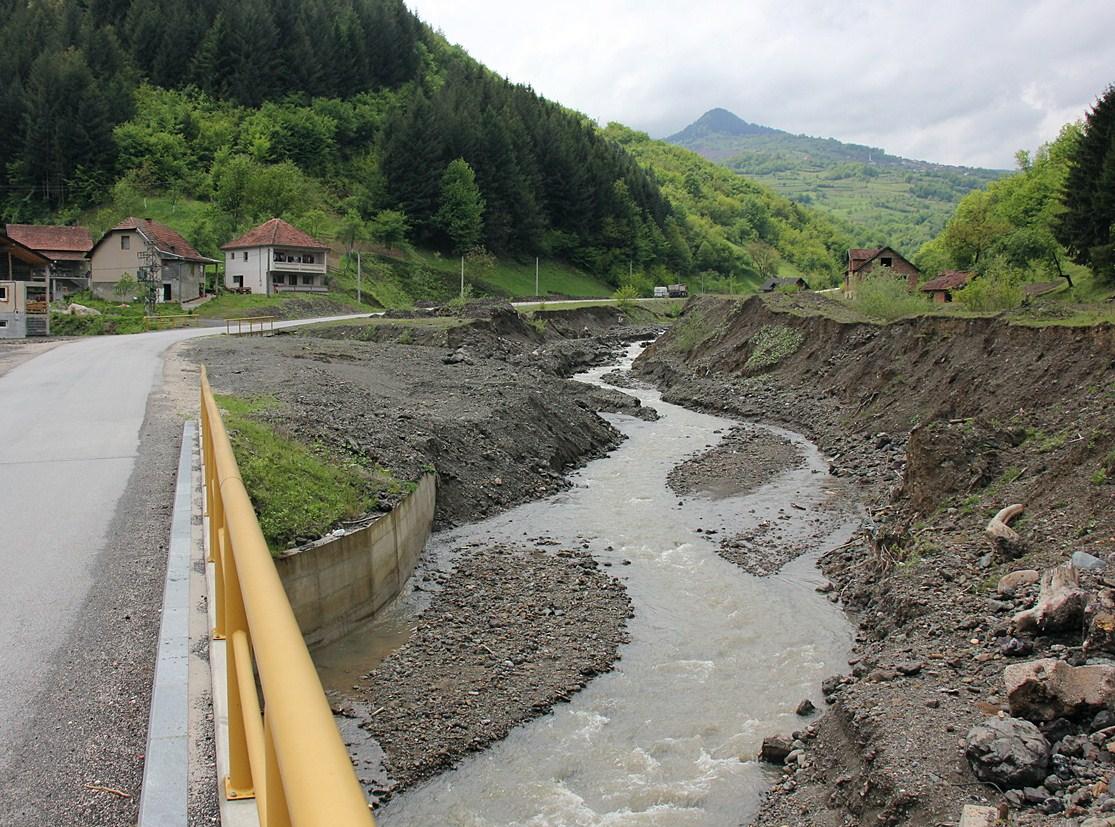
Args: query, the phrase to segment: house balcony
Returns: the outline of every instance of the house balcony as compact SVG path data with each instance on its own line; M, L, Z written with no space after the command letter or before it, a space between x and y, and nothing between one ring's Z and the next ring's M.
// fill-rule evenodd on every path
M300 261L287 261L275 260L271 262L270 269L273 272L305 273L326 274L326 264L324 256L318 256L318 260L313 263L304 263Z
M273 289L275 293L284 292L299 292L322 293L328 292L328 288L320 284L307 285L299 284L273 284Z

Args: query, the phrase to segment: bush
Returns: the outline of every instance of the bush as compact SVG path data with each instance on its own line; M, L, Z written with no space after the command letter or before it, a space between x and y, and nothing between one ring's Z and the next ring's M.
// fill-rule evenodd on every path
M858 286L851 303L861 312L870 317L889 321L904 317L925 313L931 309L931 304L927 297L908 291L905 281L883 276L869 279Z
M640 296L640 292L636 286L629 284L620 287L613 293L613 297L619 306L625 308L631 306L634 302Z
M1024 295L1021 286L1010 281L1009 279L997 276L985 276L985 277L973 279L968 285L956 293L955 299L968 310L983 312L991 312L1012 309L1021 305Z

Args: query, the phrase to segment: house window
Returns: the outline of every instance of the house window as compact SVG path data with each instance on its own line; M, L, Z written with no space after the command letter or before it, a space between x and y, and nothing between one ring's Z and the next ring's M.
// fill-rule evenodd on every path
M314 285L314 277L311 275L302 275L302 285Z
M7 286L2 286L0 289L0 301L4 302L8 302L8 290Z
M130 235L122 235L120 241L121 239L121 250L130 250Z
M228 256L230 261L234 260L235 254L234 252L230 252Z
M301 257L302 263L307 264L314 264L314 257L312 254L308 254Z
M880 260L881 266L886 267L893 267L893 257L882 257Z
M246 251L244 251L243 256L243 260L246 261L248 260L248 252Z
M283 274L277 273L273 275L273 284L285 284L285 275Z
M0 320L0 328L5 328L9 325L7 320Z

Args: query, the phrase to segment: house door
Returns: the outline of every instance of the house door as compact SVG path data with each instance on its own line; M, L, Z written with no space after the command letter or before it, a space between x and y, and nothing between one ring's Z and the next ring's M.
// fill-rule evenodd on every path
M243 288L243 275L233 275L233 282L234 288L239 289Z
M162 300L165 302L170 302L172 299L172 285L169 283L164 283L162 286Z

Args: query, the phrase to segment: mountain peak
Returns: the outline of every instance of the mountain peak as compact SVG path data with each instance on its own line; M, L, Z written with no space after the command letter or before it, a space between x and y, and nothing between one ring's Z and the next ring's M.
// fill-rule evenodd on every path
M765 126L747 122L733 113L723 108L715 108L708 111L697 120L678 133L665 139L667 142L684 144L689 141L712 135L737 136L768 134L777 134L779 130Z

